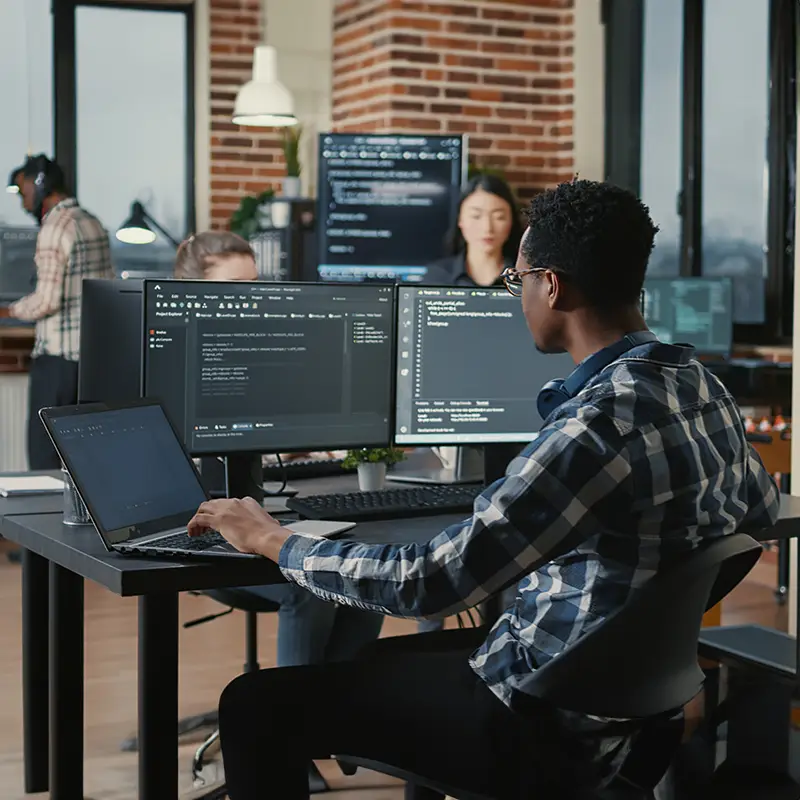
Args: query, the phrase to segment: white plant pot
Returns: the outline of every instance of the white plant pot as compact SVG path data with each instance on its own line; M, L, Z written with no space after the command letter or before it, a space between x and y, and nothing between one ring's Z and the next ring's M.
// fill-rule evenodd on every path
M384 488L386 476L386 464L382 462L372 463L372 462L359 464L357 470L360 491L377 491Z
M301 195L301 181L300 177L294 176L287 176L282 179L282 196L286 198L299 198Z

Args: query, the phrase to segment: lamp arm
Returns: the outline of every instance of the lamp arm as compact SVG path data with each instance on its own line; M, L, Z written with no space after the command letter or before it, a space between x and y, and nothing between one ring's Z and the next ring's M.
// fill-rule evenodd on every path
M143 208L143 215L147 222L151 225L165 238L173 244L176 249L180 247L181 242L177 240L167 231Z

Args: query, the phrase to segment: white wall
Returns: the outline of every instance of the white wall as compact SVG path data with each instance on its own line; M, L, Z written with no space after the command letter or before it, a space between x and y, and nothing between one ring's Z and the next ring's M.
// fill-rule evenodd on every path
M317 133L329 130L331 125L332 43L333 0L265 0L266 43L277 48L279 78L293 94L296 114L304 128L301 155L303 189L306 196L314 196L316 192L316 149Z
M601 23L601 0L578 0L575 5L575 124L575 169L581 178L601 181L604 177L604 108L605 102L604 27Z

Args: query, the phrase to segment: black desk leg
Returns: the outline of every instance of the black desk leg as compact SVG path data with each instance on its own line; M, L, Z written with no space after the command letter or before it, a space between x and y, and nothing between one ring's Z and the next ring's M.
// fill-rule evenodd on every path
M779 604L783 605L787 601L790 579L790 540L784 539L779 541L777 546L778 550L778 577L776 595Z
M141 596L139 600L138 731L139 753L139 800L176 800L178 788L178 593L158 593Z
M82 577L56 564L50 563L50 752L51 800L74 800L83 798L84 711L84 583Z
M24 775L25 793L47 792L49 786L49 722L48 647L49 591L48 560L28 550L22 549L22 660L23 682Z

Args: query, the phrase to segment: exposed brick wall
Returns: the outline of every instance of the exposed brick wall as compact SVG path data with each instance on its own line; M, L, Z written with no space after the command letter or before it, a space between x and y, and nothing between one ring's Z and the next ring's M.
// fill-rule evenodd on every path
M231 120L236 93L241 85L252 78L253 47L263 42L262 0L210 0L210 162L211 184L210 218L213 229L229 228L229 219L244 194L256 194L271 186L275 189L284 173L279 134L273 129L263 129L234 125Z
M471 159L477 166L499 168L523 200L543 189L573 176L574 61L574 0L359 0L335 0L332 118L335 131L403 131L468 134Z

